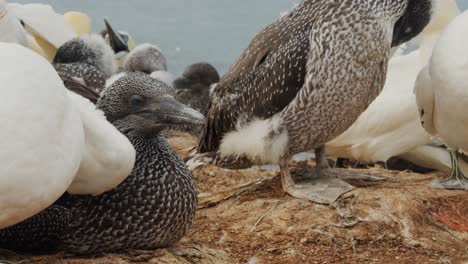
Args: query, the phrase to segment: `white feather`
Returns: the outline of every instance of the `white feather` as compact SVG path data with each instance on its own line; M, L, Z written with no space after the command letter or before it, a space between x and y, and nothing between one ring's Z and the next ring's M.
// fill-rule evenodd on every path
M21 25L19 20L16 17L12 11L7 8L7 4L4 0L0 0L0 42L17 43L22 45L26 47L28 46L27 34Z
M68 191L73 194L90 194L97 195L114 188L129 176L133 168L135 160L136 154L135 150L127 138L123 135L110 123L106 119L103 112L96 109L94 105L88 100L72 92L67 92L73 103L79 108L83 125L85 140L82 159L79 169Z
M0 101L0 122L2 126L1 134L0 163L0 229L28 218L49 206L67 190L79 168L84 140L84 135L79 113L75 106L71 104L62 81L51 65L44 59L32 51L16 44L0 43Z
M459 16L447 27L437 43L428 66L428 71L424 72L427 78L423 79L426 83L428 82L433 95L433 127L430 133L436 133L450 148L468 150L468 140L467 136L468 126L468 116L466 112L468 105L468 10ZM420 104L421 108L427 107L428 101L425 97L427 93L417 92L423 89L417 86L416 90L419 103L426 102L426 104Z
M232 156L236 157L241 156L245 156L256 163L265 164L277 164L286 151L288 142L288 134L286 130L281 131L271 139L271 132L278 132L278 130L281 126L281 119L276 116L266 120L261 120L257 119L247 123L238 126L236 130L228 133L224 136L219 149L219 153L223 156Z

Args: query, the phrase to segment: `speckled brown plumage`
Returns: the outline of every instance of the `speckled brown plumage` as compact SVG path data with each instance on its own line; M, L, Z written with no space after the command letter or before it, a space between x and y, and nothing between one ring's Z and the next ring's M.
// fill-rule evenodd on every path
M210 161L229 168L229 163L248 158L239 153L220 153L220 148L227 133L238 130L255 120L277 119L268 136L264 138L265 144L274 144L276 138L285 133L287 134L287 145L280 157L287 158L296 153L313 149L336 137L347 129L378 95L384 85L390 48L392 44L399 44L400 39L393 39L393 25L408 11L408 0L353 0L333 1L304 0L295 10L279 20L268 26L257 35L212 92L206 127L197 149L199 153L217 152L217 157ZM414 6L420 3L426 8L419 19L424 20L412 29L403 37L414 36L424 28L430 8L429 0L412 0ZM407 21L413 22L412 18L396 24L403 29L408 29ZM253 163L272 162L258 157Z
M107 45L102 37L98 35L90 35L72 39L61 46L58 50L53 62L54 67L68 89L95 102L96 101L95 94L99 95L105 87L106 80L114 74L116 70L114 55L111 48Z

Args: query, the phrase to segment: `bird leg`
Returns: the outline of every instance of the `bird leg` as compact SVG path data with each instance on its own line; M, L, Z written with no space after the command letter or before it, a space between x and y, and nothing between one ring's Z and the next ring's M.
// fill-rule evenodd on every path
M310 179L309 178L297 183L295 183L290 174L287 159L282 159L279 164L280 168L282 187L284 191L297 198L310 200L310 201L322 204L330 204L334 202L343 194L352 190L354 187L343 181L335 177L321 177Z
M312 178L318 178L326 176L331 177L336 177L340 179L349 180L358 180L372 182L376 182L386 180L386 177L379 176L366 173L357 173L342 169L331 168L328 163L325 152L325 146L323 145L315 149L316 163L316 169L307 177Z
M436 181L432 183L432 187L436 189L460 190L468 190L468 180L461 170L459 166L459 159L457 151L453 150L450 150L450 152L452 168L451 176L447 179L439 181Z

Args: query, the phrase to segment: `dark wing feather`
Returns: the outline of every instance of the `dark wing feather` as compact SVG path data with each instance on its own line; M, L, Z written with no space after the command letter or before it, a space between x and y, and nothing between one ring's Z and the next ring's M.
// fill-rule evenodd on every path
M307 56L310 44L310 29L313 22L310 16L301 15L301 10L297 10L265 28L255 37L249 46L221 80L211 95L206 127L198 145L197 152L202 153L211 152L217 150L224 135L235 129L239 120L246 121L256 118L267 119L284 109L294 98L303 85L306 71Z
M93 103L96 104L100 96L99 94L85 86L73 80L63 80L65 87L69 90L84 97L88 99Z
M69 80L77 82L99 94L104 90L106 81L110 76L108 76L103 72L96 67L90 64L84 63L57 63L52 64L59 75L63 80Z

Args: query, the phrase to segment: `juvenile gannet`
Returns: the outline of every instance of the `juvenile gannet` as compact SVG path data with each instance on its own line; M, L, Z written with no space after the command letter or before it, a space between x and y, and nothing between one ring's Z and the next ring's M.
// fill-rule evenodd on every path
M85 35L71 40L62 45L58 50L53 62L55 68L61 77L66 83L67 88L95 102L97 98L104 88L106 80L112 76L116 71L116 66L112 50L100 35L93 34L91 35Z
M174 86L176 89L176 99L190 107L191 107L205 115L207 114L208 109L210 88L215 84L219 82L220 77L216 69L209 63L202 62L189 65L184 71L181 76L174 81Z
M149 74L154 78L164 82L170 86L173 86L173 82L174 80L172 74L168 72L167 61L161 50L157 46L152 44L145 43L137 46L127 55L123 64L122 71L125 72L141 72Z
M135 48L136 44L132 37L128 33L121 31L116 32L105 17L104 21L105 25L105 29L101 33L101 34L112 48L115 54L115 58L118 66L122 66L125 61L128 54L131 50Z
M206 127L197 149L198 153L188 164L207 162L229 168L245 168L255 164L270 164L275 163L280 165L283 190L296 197L324 203L332 203L343 193L352 189L351 185L332 177L323 177L303 183L295 183L289 174L288 161L292 155L315 148L318 159L318 168L327 168L319 173L325 174L329 168L324 153L323 145L348 129L359 116L379 94L384 85L391 48L399 45L411 39L422 31L429 21L432 6L430 0L347 0L341 1L327 0L323 1L305 0L290 13L262 30L212 91Z

